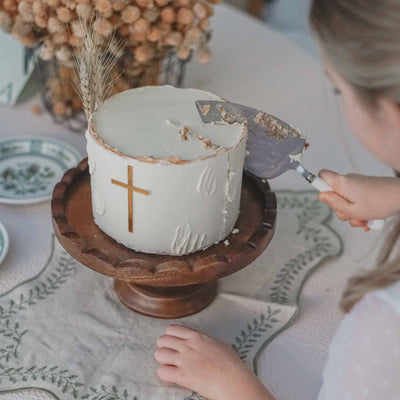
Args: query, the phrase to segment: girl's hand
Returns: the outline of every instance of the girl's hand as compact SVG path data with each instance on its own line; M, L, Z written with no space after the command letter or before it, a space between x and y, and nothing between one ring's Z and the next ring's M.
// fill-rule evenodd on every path
M327 182L332 188L334 192L321 192L318 198L329 205L333 209L340 220L349 222L353 227L363 227L365 231L369 230L366 224L368 220L381 219L394 215L400 212L400 179L388 177L376 177L354 174L340 175L332 171L326 170L321 170L319 176Z
M171 325L165 329L164 335L160 336L157 342L157 349L154 356L160 365L157 371L158 377L163 381L177 384L194 391L210 400L230 400L234 399L263 400L273 400L273 398L253 373L239 358L229 345L204 334L181 325Z

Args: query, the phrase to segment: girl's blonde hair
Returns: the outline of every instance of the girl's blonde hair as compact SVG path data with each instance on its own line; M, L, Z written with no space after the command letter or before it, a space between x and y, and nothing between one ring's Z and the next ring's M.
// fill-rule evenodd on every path
M361 300L364 295L371 291L386 287L400 280L400 258L397 254L391 261L389 257L393 254L400 234L400 221L398 218L397 223L394 223L390 232L385 239L385 244L382 249L377 264L378 266L372 270L353 277L349 280L343 293L340 305L342 309L346 312L350 311L354 304Z
M361 101L373 105L378 98L388 98L400 104L400 0L312 0L310 19L311 26L317 35L324 57L345 80L353 86ZM377 268L362 275L350 279L342 297L341 306L346 312L367 293L375 289L386 287L400 279L400 257L389 260L400 233L400 219L392 229L381 252Z
M311 5L310 20L311 25L319 40L324 55L343 78L353 86L362 97L372 100L382 97L389 98L400 104L400 0L313 0Z

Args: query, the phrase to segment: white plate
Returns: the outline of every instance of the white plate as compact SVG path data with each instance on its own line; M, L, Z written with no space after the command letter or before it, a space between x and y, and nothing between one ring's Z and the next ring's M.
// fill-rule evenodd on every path
M9 239L7 231L3 224L0 221L0 264L3 262L8 252L9 248Z
M78 151L69 145L61 141L51 138L38 136L34 137L5 138L0 140L0 203L23 204L40 202L51 198L53 189L55 185L61 178L66 170L76 166L82 158Z

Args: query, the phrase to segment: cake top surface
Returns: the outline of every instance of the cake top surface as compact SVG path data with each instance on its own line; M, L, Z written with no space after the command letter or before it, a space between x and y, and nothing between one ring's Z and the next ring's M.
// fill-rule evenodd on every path
M176 157L182 160L194 160L212 155L224 148L230 148L239 142L244 134L243 126L239 124L215 124L203 123L195 105L195 100L222 100L219 96L205 91L194 89L181 89L170 86L149 86L122 92L106 100L98 109L93 120L95 133L108 145L122 154L134 157L151 157L157 159Z

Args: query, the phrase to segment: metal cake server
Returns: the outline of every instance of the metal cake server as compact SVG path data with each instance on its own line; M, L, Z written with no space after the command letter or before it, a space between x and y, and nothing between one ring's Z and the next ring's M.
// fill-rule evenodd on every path
M299 162L305 149L308 145L305 138L295 129L283 121L269 114L247 106L228 102L220 101L198 100L196 106L203 122L210 123L241 123L246 122L248 127L247 152L245 163L245 169L259 177L267 179L275 178L290 169L294 169L319 191L334 191L331 187L322 179L304 168ZM371 229L378 230L382 228L385 220L371 220L366 223Z

